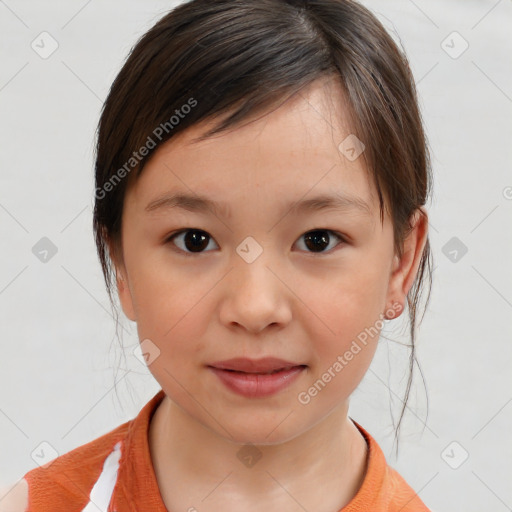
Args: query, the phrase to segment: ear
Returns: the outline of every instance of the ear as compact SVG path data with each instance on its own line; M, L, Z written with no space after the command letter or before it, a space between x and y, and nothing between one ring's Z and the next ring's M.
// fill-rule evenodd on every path
M405 240L403 246L403 254L400 260L397 254L394 256L386 300L387 300L386 318L390 319L400 316L404 309L408 292L411 288L417 274L427 239L428 233L428 214L424 207L420 207L413 215L411 222L412 227Z
M136 322L136 317L134 309L133 302L132 294L126 272L123 268L118 270L116 266L116 284L119 298L123 311L127 317L132 321Z
M118 255L119 248L109 241L108 246L111 259L115 268L115 276L116 286L121 306L127 318L135 322L136 318L132 295L127 272L124 263L123 257Z

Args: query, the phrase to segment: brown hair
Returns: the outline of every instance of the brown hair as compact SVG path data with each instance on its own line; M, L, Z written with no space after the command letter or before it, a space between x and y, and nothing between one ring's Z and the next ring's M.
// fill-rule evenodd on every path
M263 112L280 99L287 99L319 78L334 77L341 82L351 109L352 131L366 146L362 156L377 188L382 223L386 201L393 221L395 251L401 258L403 240L411 229L410 218L425 203L431 187L430 160L413 78L404 52L400 50L377 18L367 9L354 0L312 0L308 2L277 0L191 0L172 9L139 39L113 83L103 107L97 133L95 172L96 187L93 226L97 248L110 301L113 306L111 289L116 277L110 263L122 260L121 221L125 194L128 186L140 176L145 164L157 148L167 140L200 121L231 113L198 141L236 125L254 113ZM429 280L428 306L432 282L432 255L427 237L418 273L407 298L411 339L408 383L395 439L406 407L414 369L416 312L427 268Z

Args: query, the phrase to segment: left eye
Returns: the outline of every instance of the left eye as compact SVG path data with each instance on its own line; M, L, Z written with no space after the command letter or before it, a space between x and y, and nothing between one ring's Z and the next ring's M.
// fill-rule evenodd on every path
M208 239L213 240L209 234L203 230L190 228L179 231L171 235L166 239L166 243L173 242L174 244L174 239L179 239L183 234L183 248L179 247L178 251L187 255L204 252L208 245ZM346 241L341 235L331 230L325 229L315 229L300 236L305 239L305 247L315 253L323 253L328 251L323 250L330 245L332 235L343 243Z
M329 242L332 235L341 241L341 243L346 242L342 236L331 230L323 229L318 229L316 230L307 232L300 238L304 237L306 241L305 245L310 249L320 249L320 251L313 250L313 252L329 252L323 250L327 246L329 246Z

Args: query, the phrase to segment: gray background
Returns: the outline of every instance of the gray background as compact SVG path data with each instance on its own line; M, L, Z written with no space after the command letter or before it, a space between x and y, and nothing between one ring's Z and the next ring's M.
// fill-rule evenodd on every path
M408 350L391 340L407 343L406 326L400 318L387 324L373 362L352 400L349 413L377 439L387 458L433 511L512 511L512 388L511 384L512 232L511 114L512 110L512 1L382 0L363 1L404 46L418 84L421 106L433 156L434 198L428 205L435 268L431 303L419 330L417 350L425 386L417 367L396 459L393 447L393 417L398 420L406 383ZM103 434L134 417L160 387L134 353L138 343L135 325L123 318L124 355L119 347L92 235L94 133L103 99L131 47L176 1L77 1L47 2L0 0L1 65L0 70L0 238L0 319L2 331L0 366L0 484L12 483L37 464L35 454L50 445L60 455ZM46 30L60 45L54 53L44 60L30 45ZM46 236L58 250L45 264L33 254L33 247Z

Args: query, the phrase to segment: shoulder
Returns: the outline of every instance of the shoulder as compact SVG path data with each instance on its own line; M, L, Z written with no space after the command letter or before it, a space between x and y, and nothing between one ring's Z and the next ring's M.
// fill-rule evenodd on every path
M417 493L395 469L388 465L387 469L389 478L388 480L390 489L390 511L399 510L402 512L430 512L430 511L421 499Z
M106 459L117 442L123 439L130 421L103 435L58 456L53 459L28 471L23 477L24 482L16 495L9 499L4 508L0 504L0 512L18 512L30 509L31 512L38 512L50 510L74 510L83 508L87 504L91 490L102 471ZM20 508L24 503L19 501L24 497L28 506L25 510Z
M393 467L389 465L380 446L370 433L357 422L352 420L366 440L368 446L367 469L361 488L347 508L347 512L355 512L361 510L376 510L390 512L430 512L415 491Z
M28 482L23 478L16 483L6 486L0 486L0 512L25 512L28 508Z

